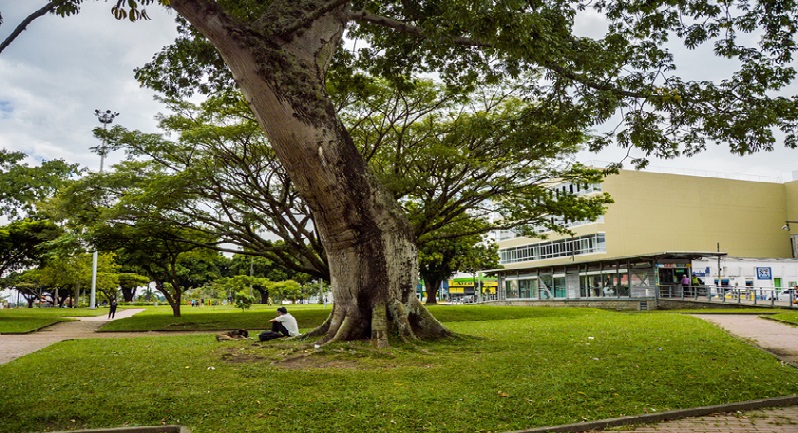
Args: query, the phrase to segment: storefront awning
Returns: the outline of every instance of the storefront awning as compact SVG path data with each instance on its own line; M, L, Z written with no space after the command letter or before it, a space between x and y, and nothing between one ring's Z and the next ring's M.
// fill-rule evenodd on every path
M589 264L602 264L631 262L669 260L677 259L686 260L694 260L709 257L721 257L729 255L725 252L705 251L664 251L628 256L595 258L584 260L580 260L568 263L549 264L543 263L531 263L525 266L521 266L510 268L500 268L481 271L487 274L498 274L502 272L509 272L523 270L533 270L537 269Z

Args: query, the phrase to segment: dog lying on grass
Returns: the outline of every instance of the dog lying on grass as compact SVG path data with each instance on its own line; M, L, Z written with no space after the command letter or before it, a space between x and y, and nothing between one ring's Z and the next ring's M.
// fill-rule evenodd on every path
M249 335L247 330L240 329L238 330L233 330L220 334L216 335L217 341L222 341L244 339L248 339Z

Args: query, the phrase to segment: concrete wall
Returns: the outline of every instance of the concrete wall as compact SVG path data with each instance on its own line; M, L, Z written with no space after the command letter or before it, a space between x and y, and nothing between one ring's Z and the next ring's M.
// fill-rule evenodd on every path
M688 309L724 309L747 308L771 308L795 311L789 307L777 306L771 307L769 303L765 303L755 306L751 304L738 304L734 302L725 302L715 301L710 303L706 302L675 299L637 299L589 300L569 299L540 301L536 300L522 300L492 301L484 303L489 305L510 306L543 307L573 307L594 308L617 311L669 310Z
M607 254L594 254L576 257L577 262L600 258L609 258L667 251L716 251L719 243L721 251L739 257L792 258L789 233L781 229L788 214L795 214L798 221L798 181L787 184L736 180L622 170L619 174L608 177L603 184L603 191L609 193L616 202L609 206L603 222L574 227L573 232L576 237L593 233L606 233ZM573 263L571 256L562 258L507 264L506 269ZM518 238L498 243L500 248L538 243L539 239ZM551 235L550 240L560 239L565 236ZM798 224L794 224L792 233L798 233Z
M734 309L739 308L743 309L758 308L771 308L776 309L793 310L788 307L776 306L771 307L769 303L763 303L758 305L746 304L739 304L735 302L726 302L714 301L710 303L697 301L681 300L659 299L657 302L657 309L662 310L695 309L705 309L709 310L716 309Z
M649 299L637 299L633 300L625 299L610 299L606 300L586 299L569 299L535 300L520 300L492 301L485 303L490 305L511 306L546 307L574 307L595 308L618 311L638 311L643 310L642 305L645 304L645 309L652 310L656 308L656 301L653 298Z
M786 211L785 220L791 220L798 221L798 179L784 184L786 207ZM791 226L791 233L798 234L798 226L793 227Z
M783 184L631 171L623 171L620 175L607 177L604 189L615 198L615 203L610 205L603 225L607 235L607 256L635 255L644 252L673 251L716 251L719 241L721 250L738 257L792 257L785 232L781 230L786 209Z

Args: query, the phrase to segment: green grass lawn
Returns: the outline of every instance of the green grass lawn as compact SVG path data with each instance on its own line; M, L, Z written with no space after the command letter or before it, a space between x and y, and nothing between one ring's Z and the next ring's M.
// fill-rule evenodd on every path
M196 307L181 307L181 317L173 317L170 306L162 306L151 308L130 318L120 319L108 323L102 327L101 331L159 331L182 330L187 331L243 329L254 330L267 329L270 325L269 320L276 316L277 305L253 305L251 309L243 311L232 306ZM505 320L530 317L541 317L548 313L548 309L535 309L511 307L493 307L479 309L476 315L473 306L462 306L438 305L429 308L439 320L448 322L459 321L476 321ZM332 310L329 306L326 310L323 306L302 304L285 306L297 320L300 328L308 328L320 324Z
M156 307L149 307L143 312L137 314L133 317L115 320L104 325L100 331L176 331L218 330L241 329L264 329L270 326L269 320L276 316L276 309L280 305L262 305L258 304L247 310L243 311L232 306L195 307L185 306L181 307L181 317L174 317L171 308L167 304ZM331 306L325 309L318 305L287 305L288 310L296 317L300 327L310 327L321 323L331 311Z
M210 334L66 341L0 366L0 432L15 432L139 425L179 424L189 426L193 433L306 431L311 432L368 431L409 432L414 431L451 432L503 431L785 395L798 394L798 376L793 368L781 364L773 357L734 338L716 326L683 314L621 313L587 309L471 306L439 306L431 309L449 328L463 336L457 340L414 345L396 344L388 350L374 350L366 343L333 344L316 349L311 342L279 341L261 344L253 341L217 342ZM274 306L243 313L239 311L186 311L185 319L216 316L217 322L232 323L249 314L261 321L273 316ZM304 330L314 326L309 317L323 318L326 313L320 306L288 306ZM148 311L154 318L165 312Z
M798 311L788 311L790 312L785 312L772 315L771 317L774 319L793 324L798 325Z
M21 334L28 333L60 321L73 320L68 317L87 317L108 314L107 307L105 310L99 309L91 310L87 308L68 309L58 308L15 308L13 309L0 309L0 334Z

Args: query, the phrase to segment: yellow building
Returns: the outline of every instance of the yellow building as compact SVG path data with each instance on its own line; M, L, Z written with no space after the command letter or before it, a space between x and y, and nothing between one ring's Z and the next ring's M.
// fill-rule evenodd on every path
M572 224L573 237L550 233L546 240L516 236L508 231L497 234L502 270L498 272L500 298L579 298L601 296L616 296L638 297L653 296L652 290L660 290L661 286L677 284L682 275L689 272L691 261L703 257L729 256L760 258L793 258L798 236L798 223L791 225L789 231L782 229L786 222L798 220L798 181L783 183L749 181L625 170L608 177L601 185L573 185L566 183L555 186L561 193L592 194L608 192L615 201L598 221Z

